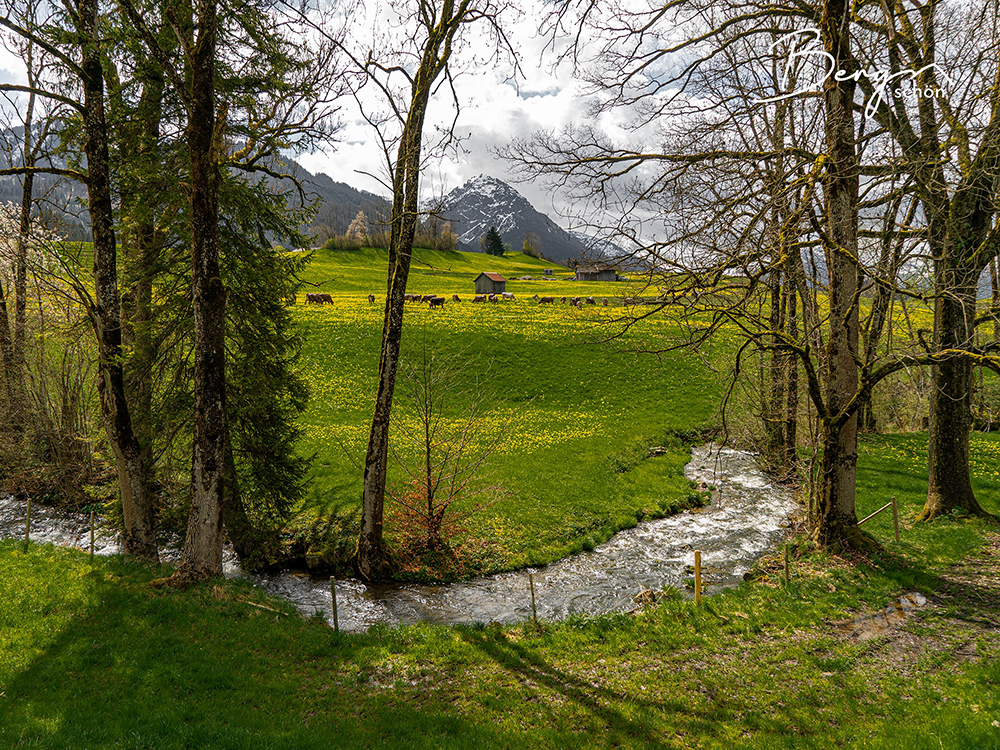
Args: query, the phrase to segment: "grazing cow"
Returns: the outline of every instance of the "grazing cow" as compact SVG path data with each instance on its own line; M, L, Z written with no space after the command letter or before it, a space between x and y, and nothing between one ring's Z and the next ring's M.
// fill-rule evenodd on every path
M491 293L488 296L489 301L494 304L498 302L498 298L496 294Z
M429 300L429 308L439 307L443 307L446 301L445 297L436 297L436 296Z
M315 293L307 293L306 298L306 304L321 304L321 300L319 298L319 294Z
M596 305L596 303L595 299L591 296L586 298L585 303L588 304L592 305Z
M318 296L320 303L333 304L332 296L328 293L320 293L316 296Z
M454 302L458 303L462 302L457 294L453 294L452 298Z
M603 306L608 306L609 303L607 298L603 298L602 302Z
M582 303L578 297L574 305L578 308L576 309L582 309Z
M422 302L428 302L433 299L438 295L434 294L426 294L421 297L419 301Z
M368 296L368 300L370 304L374 304L376 299L374 294L369 294Z
M539 304L554 303L555 298L551 296L547 296L545 297L541 297L537 300Z
M487 302L487 297L484 293L484 295L475 295L472 301L475 303Z
M567 299L564 295L560 299L560 303L565 304Z
M507 300L516 301L516 298L513 293L503 292L502 295L503 299Z

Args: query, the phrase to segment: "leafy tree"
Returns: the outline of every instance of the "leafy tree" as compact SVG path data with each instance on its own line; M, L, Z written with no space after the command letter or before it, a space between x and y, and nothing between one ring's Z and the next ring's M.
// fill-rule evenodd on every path
M505 251L505 247L501 236L494 226L491 226L487 233L483 236L482 245L485 252L490 255L499 257L504 255Z

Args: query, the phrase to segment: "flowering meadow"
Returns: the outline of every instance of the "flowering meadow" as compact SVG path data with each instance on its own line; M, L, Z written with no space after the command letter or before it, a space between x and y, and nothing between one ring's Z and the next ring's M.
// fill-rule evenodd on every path
M663 315L622 336L623 297L643 292L627 283L574 282L569 270L516 253L505 259L476 254L428 252L415 259L408 291L447 297L443 308L430 309L426 303L407 303L404 332L404 362L424 348L460 372L452 394L445 394L445 416L457 418L472 399L483 398L481 439L497 445L475 483L499 488L485 509L465 521L468 537L495 541L504 552L483 563L488 570L550 560L599 542L644 517L661 514L690 491L682 472L687 453L675 434L708 425L720 398L718 378L697 356L638 353L662 348L675 332ZM385 292L385 253L366 251L319 251L307 271L308 290L330 293L333 304L306 304L302 293L293 310L305 339L301 368L311 390L310 406L301 419L304 452L316 455L306 514L357 517L363 462L374 399ZM472 304L475 277L483 270L498 271L509 280L506 288L517 300ZM403 451L416 424L406 405L404 379L397 384L393 444ZM563 296L593 296L597 304L578 309L558 300ZM404 481L401 467L390 465L389 485ZM669 453L650 459L649 447L669 446ZM531 296L557 296L554 304L537 304ZM544 279L545 267L553 269L552 279ZM529 274L535 281L515 280Z

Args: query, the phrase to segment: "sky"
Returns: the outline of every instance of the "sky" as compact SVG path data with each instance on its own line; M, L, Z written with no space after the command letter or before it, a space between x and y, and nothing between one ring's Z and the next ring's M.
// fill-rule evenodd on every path
M545 13L545 0L519 0L502 14L504 29L517 54L519 69L516 74L510 60L484 63L482 51L489 46L482 22L464 27L464 45L455 58L457 96L461 104L456 130L463 140L461 152L427 162L422 177L424 199L442 195L483 173L509 182L537 208L557 220L565 204L561 196L539 183L517 183L507 164L492 153L516 137L526 137L539 130L558 131L587 119L588 124L595 124L588 116L588 95L569 64L556 66L549 39L538 30ZM335 142L323 150L295 156L310 172L325 171L332 179L387 196L390 191L367 173L385 174L384 161L372 127L362 119L354 101L345 97L341 116L343 124ZM375 36L401 32L407 27L394 27L390 1L377 0L357 5L350 26L357 51L369 49ZM432 133L434 128L450 125L454 115L447 91L431 100L425 132ZM23 63L8 51L0 48L0 80L24 82ZM618 130L616 122L596 122L607 130ZM366 96L368 108L375 106L374 98Z
M516 76L509 60L487 65L464 54L456 60L456 89L461 106L455 131L463 138L461 152L427 162L422 178L424 198L440 196L483 173L509 182L537 208L555 218L564 205L561 197L541 184L516 183L508 164L494 155L494 150L519 137L527 137L539 130L558 130L580 123L587 115L589 97L582 82L574 78L572 67L565 63L556 67L549 39L539 33L539 19L544 15L543 2L528 0L517 3L522 12L506 14L505 30L518 55L520 70ZM364 172L377 171L384 162L369 124L361 118L352 102L345 108L339 140L330 150L295 157L311 172L322 171L338 181L387 196L389 190ZM439 92L429 108L426 132L449 125L454 115L449 92ZM466 51L487 45L482 27L469 26L465 30Z

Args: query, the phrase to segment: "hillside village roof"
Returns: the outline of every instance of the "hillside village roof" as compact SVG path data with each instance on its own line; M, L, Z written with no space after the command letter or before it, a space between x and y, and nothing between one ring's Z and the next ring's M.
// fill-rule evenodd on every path
M488 278L493 281L500 282L505 282L506 280L503 276L497 273L489 272L482 272L481 276L485 275Z

